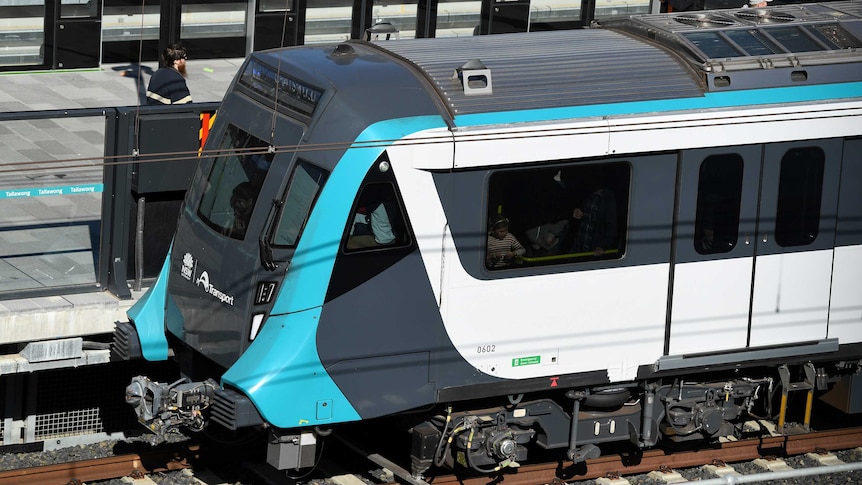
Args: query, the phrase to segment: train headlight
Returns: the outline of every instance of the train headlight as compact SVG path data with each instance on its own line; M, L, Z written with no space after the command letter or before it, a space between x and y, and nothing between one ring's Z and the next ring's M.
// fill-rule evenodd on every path
M251 328L249 338L250 342L254 340L259 332L264 319L265 315L264 313L260 313L252 315Z
M390 168L390 163L387 161L381 161L378 166L379 172L383 173L387 172Z

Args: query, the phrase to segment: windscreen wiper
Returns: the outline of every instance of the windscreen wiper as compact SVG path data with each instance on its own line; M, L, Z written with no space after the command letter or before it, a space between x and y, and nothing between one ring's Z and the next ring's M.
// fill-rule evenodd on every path
M261 234L259 239L260 257L261 264L264 269L268 271L273 271L278 268L278 264L275 263L273 255L272 246L270 242L270 237L276 215L280 213L284 203L278 199L273 199L271 207L264 226L266 229Z

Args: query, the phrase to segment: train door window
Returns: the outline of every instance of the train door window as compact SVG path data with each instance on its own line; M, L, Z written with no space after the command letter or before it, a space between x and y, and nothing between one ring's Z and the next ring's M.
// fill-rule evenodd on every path
M493 173L489 180L488 223L487 243L484 254L486 266L490 271L528 265L561 264L622 258L625 249L631 168L625 161L591 165L572 165L560 167L522 170L510 170ZM501 230L500 220L505 220L505 231Z
M808 245L816 239L819 230L825 159L825 153L818 147L805 147L790 150L782 157L779 178L777 208L775 227L775 239L778 246L787 247Z
M436 29L435 34L436 38L472 36L478 32L480 24L482 5L482 1L439 0L437 7Z
M347 227L348 234L345 249L347 252L386 248L402 247L410 243L400 201L392 184L387 182L365 184L358 198Z
M737 154L711 155L701 163L698 184L697 202L694 239L694 247L699 254L712 254L729 252L735 247L738 237L742 195L743 167L744 163L742 157Z
M203 221L215 230L229 237L240 240L244 239L259 193L272 162L274 154L267 150L268 144L261 140L231 125L226 131L212 165L197 212Z
M319 193L327 177L327 172L316 166L300 161L295 169L290 182L281 212L279 220L272 239L273 245L277 247L294 247L297 242Z

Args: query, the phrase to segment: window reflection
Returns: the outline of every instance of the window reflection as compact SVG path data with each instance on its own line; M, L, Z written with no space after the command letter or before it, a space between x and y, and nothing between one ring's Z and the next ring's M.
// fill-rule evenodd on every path
M326 178L326 172L318 167L304 162L299 162L293 176L281 212L277 228L273 238L273 245L281 247L292 247L296 245L314 204Z
M604 19L617 16L646 13L650 13L650 0L596 0L595 5L595 19Z
M158 40L160 29L160 9L159 4L153 5L123 6L105 5L102 20L102 42L113 42L147 40Z
M44 55L42 48L44 41L44 21L45 11L44 2L34 2L27 5L0 5L0 66L31 65L39 65L44 63Z
M471 36L477 33L480 25L481 5L481 1L456 1L440 0L437 11L436 34L436 38L450 37Z
M180 34L182 39L216 38L235 37L246 37L246 23L247 3L214 3L212 4L188 4L182 6Z
M99 2L92 0L61 0L60 5L60 18L66 19L71 18L98 18L99 14L98 10Z
M531 2L530 24L537 24L547 23L552 24L578 22L581 20L581 0L540 0Z
M373 20L372 25L384 23L389 23L397 31L397 35L393 35L394 38L409 39L416 37L417 6L418 0L395 3L387 2L379 0L375 0L373 8ZM382 40L386 37L382 37L376 40Z
M293 11L294 7L293 4L293 0L258 0L258 12L276 12Z
M309 2L306 8L305 44L339 42L350 39L351 32L352 0L333 0L326 2L325 6L315 6L315 2Z

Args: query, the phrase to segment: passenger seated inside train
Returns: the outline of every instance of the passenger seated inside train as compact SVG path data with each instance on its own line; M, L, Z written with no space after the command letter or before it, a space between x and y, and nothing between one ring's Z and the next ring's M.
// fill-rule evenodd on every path
M491 218L489 225L485 263L486 267L496 269L508 267L517 262L517 258L521 257L526 253L526 249L522 246L515 236L509 232L509 220L504 216L500 214Z
M605 250L616 247L617 237L617 219L615 195L612 190L604 187L598 174L592 174L584 179L591 192L573 212L572 217L578 222L574 242L569 251L571 253L577 253L592 252L596 257L604 254Z
M386 191L369 184L364 190L354 214L346 249L367 248L392 244L396 238L387 205L391 206L394 201L390 201L385 197Z
M230 206L233 212L233 218L231 226L228 229L228 236L237 239L243 239L247 230L254 204L256 191L250 182L242 182L233 189L230 200Z
M563 251L563 245L569 230L570 224L568 220L560 220L554 223L548 223L537 226L526 231L526 237L530 244L528 250L528 254L532 257L536 257L561 254Z
M505 213L510 220L508 229L525 247L526 253L516 259L519 267L578 263L621 258L625 254L627 226L629 183L631 176L631 167L625 160L610 163L594 164L568 164L536 169L501 170L492 175L489 182L488 207L493 208L495 214Z

